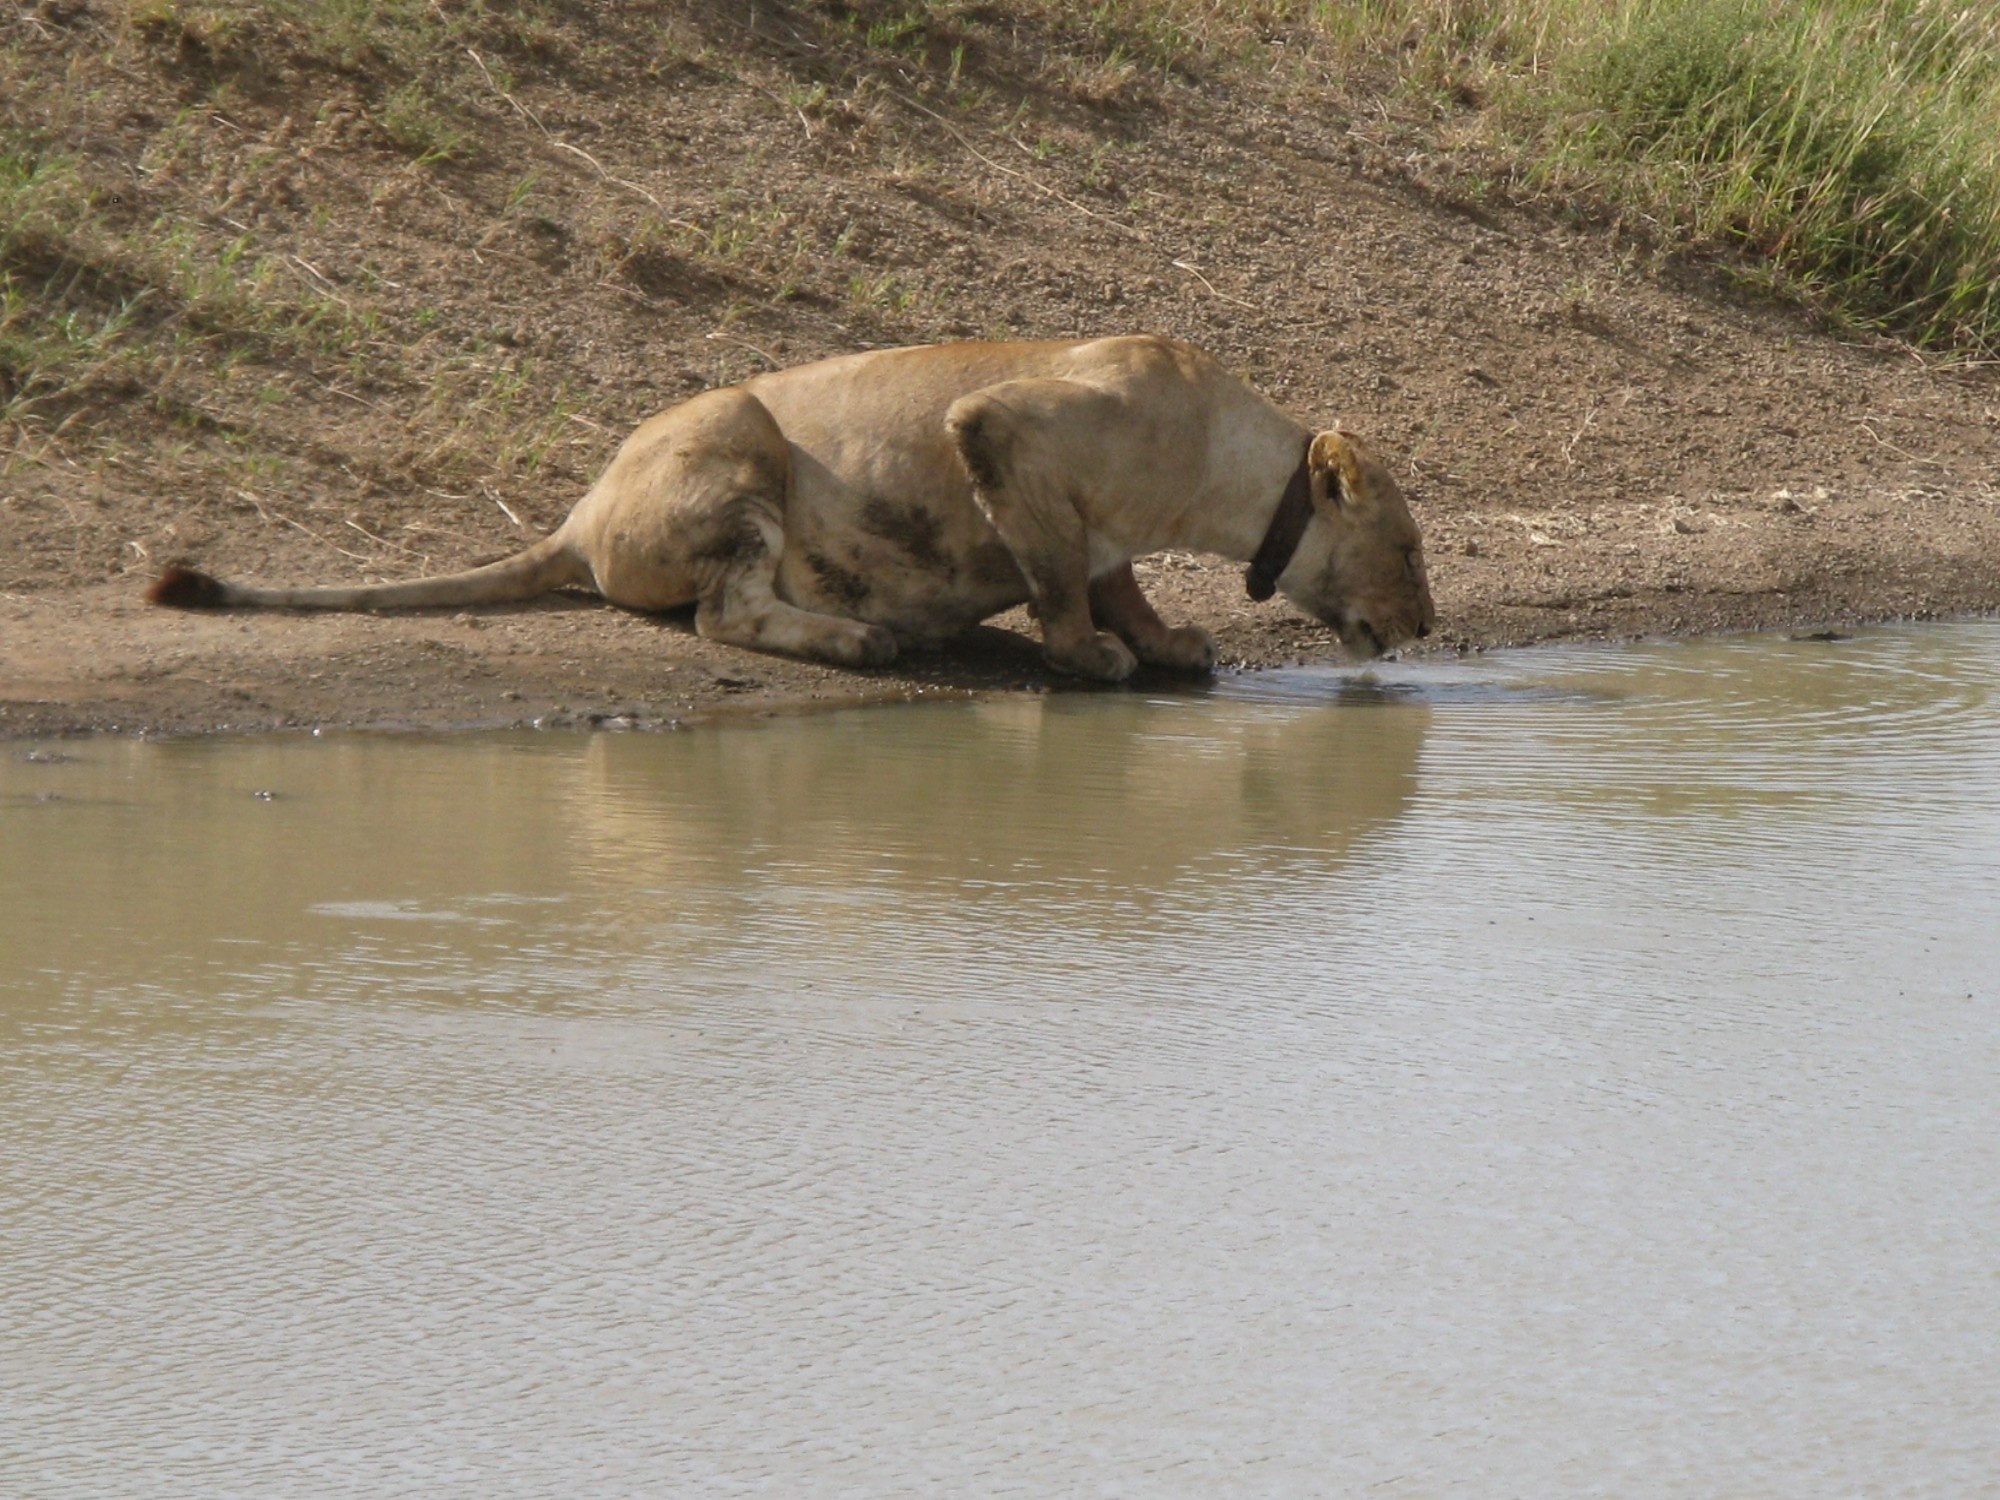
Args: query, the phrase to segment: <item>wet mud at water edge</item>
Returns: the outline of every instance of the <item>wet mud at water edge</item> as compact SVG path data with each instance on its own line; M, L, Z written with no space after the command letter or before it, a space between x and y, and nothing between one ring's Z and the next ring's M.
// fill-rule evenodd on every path
M1311 1495L1980 1493L1995 1469L2000 1132L2000 624L1539 651L1228 679L1206 695L1118 693L868 709L668 735L357 736L17 743L0 755L0 1492L65 1495L666 1493Z

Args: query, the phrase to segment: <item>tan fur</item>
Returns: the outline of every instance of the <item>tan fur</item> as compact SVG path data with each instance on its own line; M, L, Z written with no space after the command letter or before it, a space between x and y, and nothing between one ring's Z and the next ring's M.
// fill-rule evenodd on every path
M556 533L511 559L449 577L349 588L258 589L181 573L154 586L158 602L344 609L450 606L517 600L561 586L587 586L619 606L656 611L694 604L703 636L852 666L890 661L900 641L938 643L1017 603L1032 603L1053 665L1091 679L1120 680L1140 661L1194 671L1213 665L1213 643L1196 627L1170 628L1152 611L1129 568L1133 558L1171 547L1249 560L1307 446L1308 430L1194 347L1142 335L1075 343L966 343L869 352L780 371L699 395L640 425ZM1369 656L1429 630L1433 615L1417 528L1391 476L1349 435L1324 431L1310 442L1313 518L1277 586L1295 605L1334 626L1349 649Z

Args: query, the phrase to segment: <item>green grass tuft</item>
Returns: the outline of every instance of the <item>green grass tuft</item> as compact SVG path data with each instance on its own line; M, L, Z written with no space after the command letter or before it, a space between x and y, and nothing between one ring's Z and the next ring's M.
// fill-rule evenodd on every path
M1751 273L1851 321L1894 329L1923 345L2000 354L2000 15L1942 0L1826 0L1813 6L1754 0L1376 0L1338 22L1343 41L1403 56L1413 71L1479 73L1477 95L1491 99L1529 178L1561 192L1582 192L1667 225L1671 237L1743 251Z

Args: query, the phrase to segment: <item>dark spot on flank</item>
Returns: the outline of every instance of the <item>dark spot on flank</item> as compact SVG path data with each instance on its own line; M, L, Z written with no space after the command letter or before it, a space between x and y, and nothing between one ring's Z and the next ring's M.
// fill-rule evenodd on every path
M859 574L816 551L808 551L805 555L808 564L826 595L843 609L849 612L857 611L870 595L870 586Z
M691 557L694 562L727 565L751 562L766 554L767 546L763 535L750 515L738 511L730 515L691 550Z
M970 572L973 579L981 584L997 588L1017 588L1025 592L1027 587L1025 576L1013 554L1002 543L994 542L978 548L970 560Z
M789 459L782 453L772 453L760 447L742 455L742 469L737 479L742 492L757 495L780 505L789 487L791 474Z
M1003 441L995 431L984 412L976 412L952 424L952 435L965 466L976 485L988 492L1002 488Z
M919 503L902 505L877 497L869 497L862 506L859 521L863 530L898 547L922 567L950 575L956 572L943 543L943 521L937 514Z

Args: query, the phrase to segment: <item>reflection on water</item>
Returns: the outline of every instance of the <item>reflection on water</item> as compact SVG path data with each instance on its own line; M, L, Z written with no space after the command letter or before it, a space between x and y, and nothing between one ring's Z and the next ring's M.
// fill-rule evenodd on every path
M854 713L690 734L0 746L0 1494L436 1494L1978 1494L2000 1467L2000 1297L2000 625L1877 631L1845 644L1752 639L1229 679L1199 698L1096 695Z

